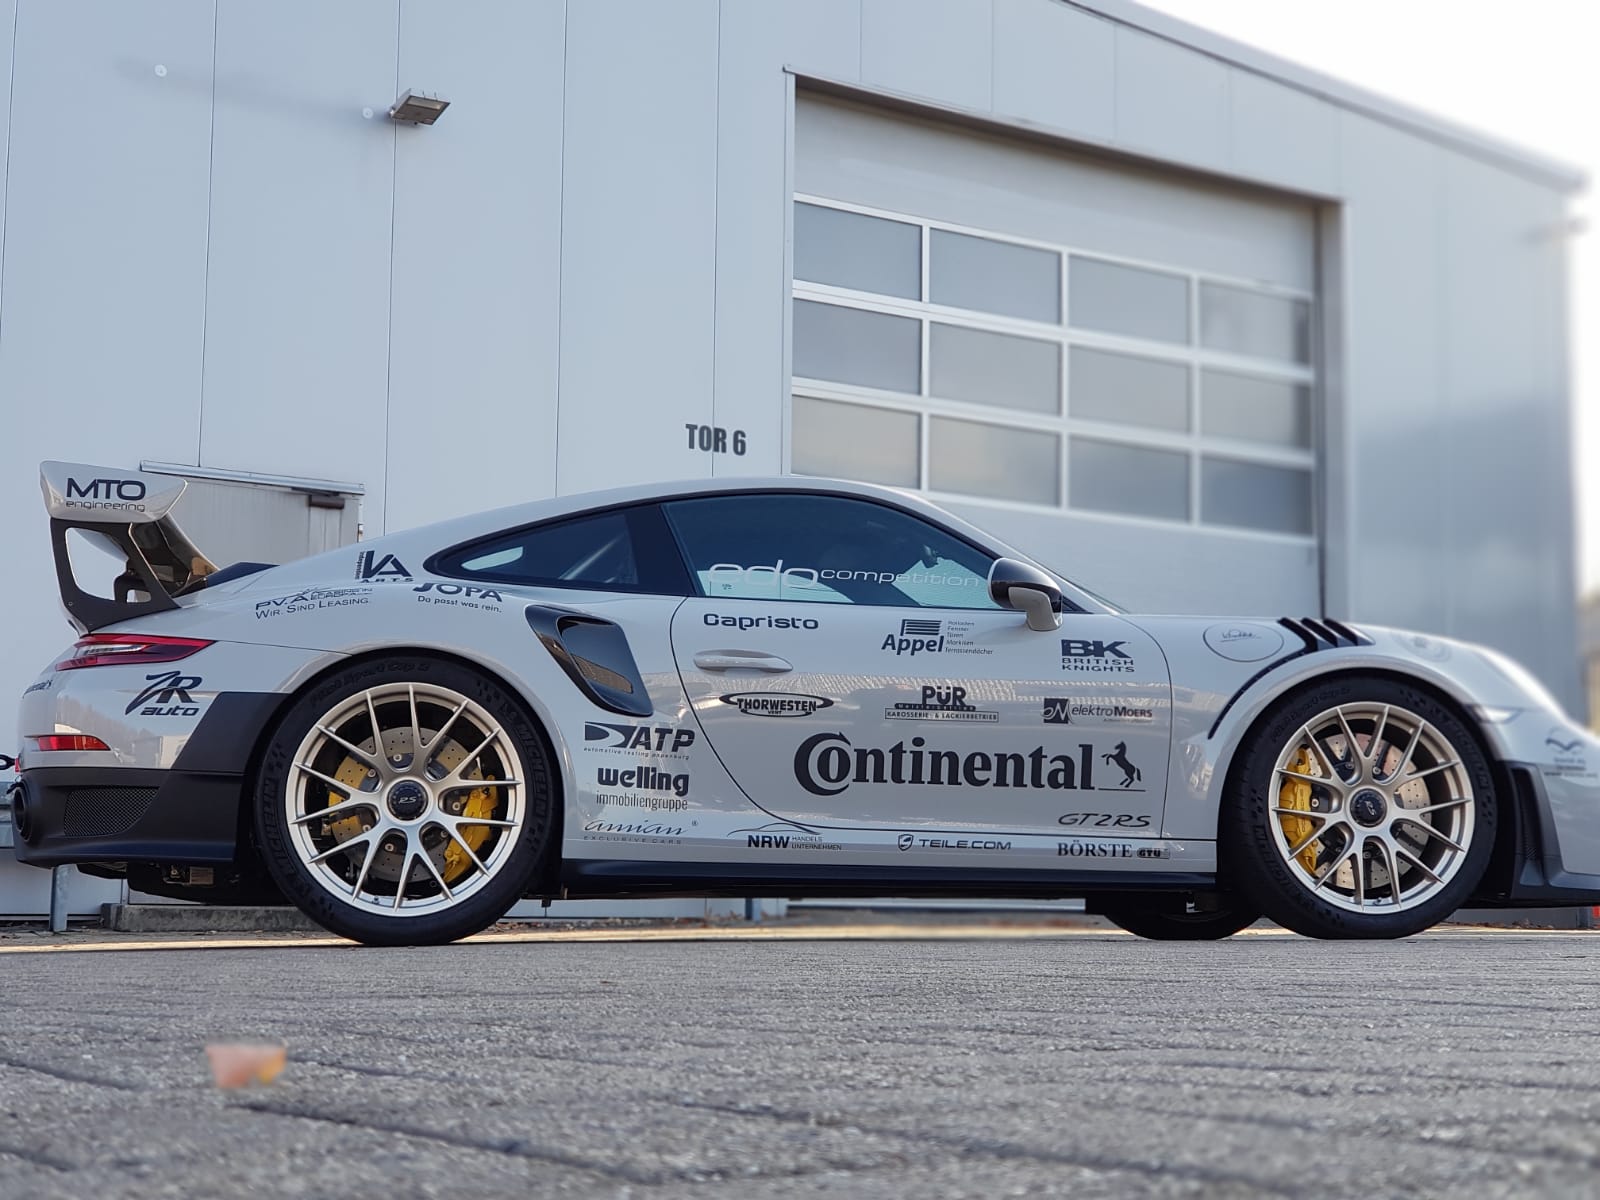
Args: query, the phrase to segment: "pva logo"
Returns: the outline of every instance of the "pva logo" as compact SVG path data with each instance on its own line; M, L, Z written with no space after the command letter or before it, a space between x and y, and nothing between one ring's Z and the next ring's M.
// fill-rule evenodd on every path
M364 581L381 582L410 582L410 573L400 560L393 554L385 554L380 558L375 557L375 551L367 550L358 554L356 578Z
M669 727L638 726L595 722L586 722L585 727L585 743L602 742L606 744L595 749L619 749L670 754L680 754L695 743L694 730Z
M107 478L93 479L84 484L69 476L66 485L66 495L67 499L82 498L135 502L146 499L147 487L142 481Z
M196 716L200 711L191 694L191 690L202 686L202 677L182 675L178 670L145 676L149 684L126 707L125 714L132 714L139 708L141 716Z

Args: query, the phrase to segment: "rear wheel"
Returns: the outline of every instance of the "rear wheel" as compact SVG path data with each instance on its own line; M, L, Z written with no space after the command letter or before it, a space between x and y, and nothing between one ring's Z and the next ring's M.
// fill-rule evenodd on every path
M1430 927L1464 904L1485 871L1495 838L1497 809L1490 764L1471 730L1454 710L1423 690L1391 678L1352 676L1326 680L1288 698L1254 728L1240 749L1222 822L1220 846L1231 883L1270 918L1304 935L1329 938L1400 938Z
M513 697L494 680L458 664L423 655L353 666L322 681L290 709L266 750L256 792L257 830L269 868L285 894L312 918L334 932L372 945L446 943L494 923L521 896L547 849L552 827L553 787L544 741Z
M1248 927L1260 918L1260 913L1237 899L1231 899L1227 906L1209 910L1190 911L1188 906L1161 909L1146 907L1108 907L1100 909L1101 914L1120 928L1144 938L1155 940L1220 940Z

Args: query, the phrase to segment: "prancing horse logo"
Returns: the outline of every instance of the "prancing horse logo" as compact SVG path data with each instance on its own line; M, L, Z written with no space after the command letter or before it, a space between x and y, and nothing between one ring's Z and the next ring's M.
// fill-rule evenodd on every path
M1116 746L1114 752L1101 755L1103 761L1117 765L1124 773L1124 778L1119 786L1125 789L1130 788L1132 784L1142 780L1142 772L1127 758L1127 748L1125 742L1119 742Z

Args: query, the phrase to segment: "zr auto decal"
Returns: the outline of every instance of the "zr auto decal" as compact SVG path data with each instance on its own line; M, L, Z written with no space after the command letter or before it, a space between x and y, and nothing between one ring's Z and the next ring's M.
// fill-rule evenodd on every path
M161 717L168 716L196 716L201 710L189 692L203 686L202 677L183 675L179 670L145 676L149 684L126 707L125 714L133 714L137 708L141 716Z

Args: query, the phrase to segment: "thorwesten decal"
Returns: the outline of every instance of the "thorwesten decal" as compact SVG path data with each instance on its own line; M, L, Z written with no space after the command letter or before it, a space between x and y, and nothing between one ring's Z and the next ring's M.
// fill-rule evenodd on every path
M821 709L831 707L833 700L800 693L768 692L725 693L719 697L721 703L736 706L743 715L779 718L787 718L809 716Z
M814 734L799 745L793 759L794 775L801 788L816 796L835 796L855 784L1016 788L1062 791L1144 791L1130 785L1138 780L1138 769L1128 762L1124 743L1108 756L1089 743L1079 743L1077 759L1038 747L1022 752L961 752L925 748L926 739L917 736L887 748L854 746L842 732ZM1097 787L1093 779L1097 754L1133 771L1133 778L1116 787Z

